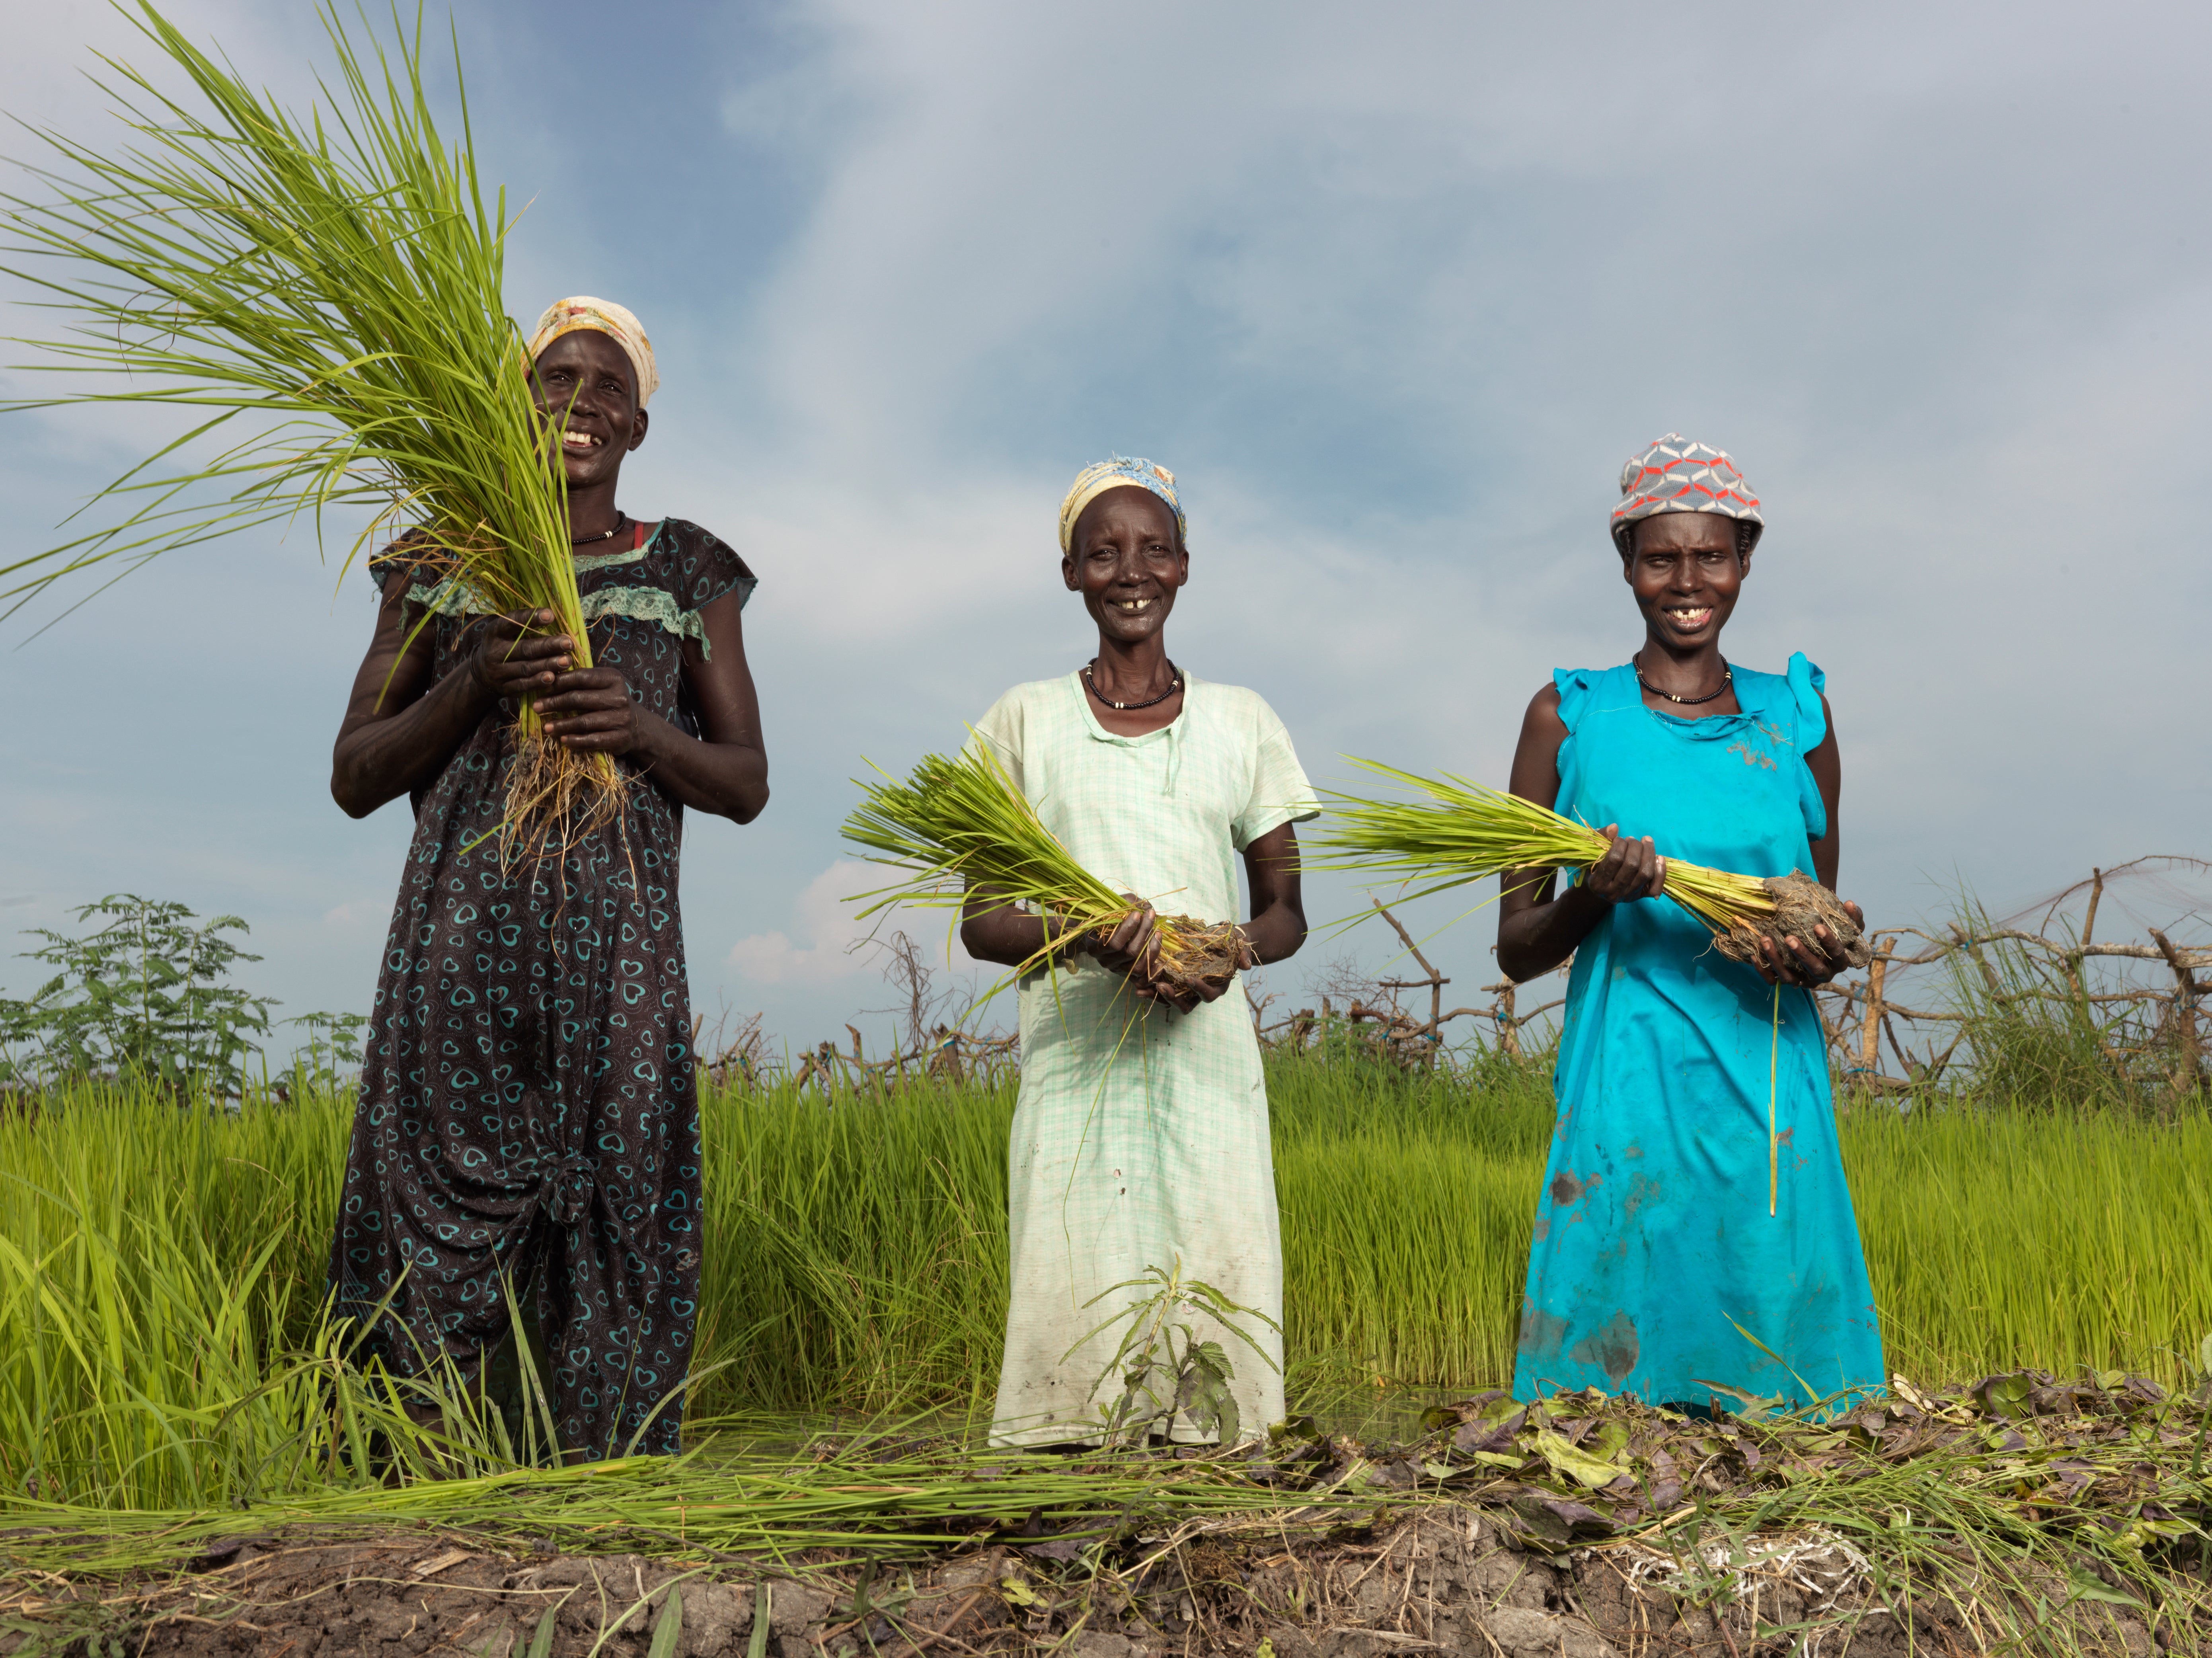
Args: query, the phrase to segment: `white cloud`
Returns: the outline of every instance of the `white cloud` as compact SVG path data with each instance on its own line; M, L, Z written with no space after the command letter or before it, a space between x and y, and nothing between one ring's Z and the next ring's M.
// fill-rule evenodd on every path
M793 900L791 930L750 936L733 944L726 959L746 979L756 984L824 984L859 977L877 970L870 953L856 948L869 934L866 924L854 921L848 897L878 883L875 867L855 860L838 859L810 882Z
M580 139L542 103L568 69L532 44L518 0L472 0L460 10L489 174L532 199L508 273L525 311L554 291L612 292L647 308L670 385L623 488L629 509L694 517L740 548L764 578L746 623L776 788L760 825L691 821L684 865L698 1003L739 984L777 1032L823 1031L884 996L842 899L879 872L833 858L863 756L895 770L959 736L1006 685L1074 667L1092 637L1054 573L1053 512L1068 477L1109 447L1157 455L1181 473L1194 515L1194 580L1176 612L1173 652L1196 674L1253 685L1283 713L1316 779L1343 782L1339 751L1500 777L1527 698L1553 666L1622 661L1636 636L1601 528L1611 474L1641 441L1674 425L1736 451L1773 521L1730 652L1768 668L1802 648L1829 671L1847 758L1847 884L1882 919L1911 917L1961 860L1996 905L2139 851L2202 841L2202 770L2174 764L2209 599L2192 459L2212 442L2204 283L2207 106L2189 84L2211 16L2167 5L1875 5L1832 15L1696 0L1648 27L1608 7L1398 7L1347 27L1340 8L1133 4L1103 34L1081 13L983 0L908 9L846 0L655 12L605 54L608 76L649 75L664 91L618 132ZM267 969L301 1005L352 1005L398 869L406 808L346 824L324 795L330 741L369 621L356 576L337 615L301 531L289 547L210 549L131 582L0 667L0 699L40 714L0 735L14 789L0 821L47 887L74 899L125 887L298 926ZM121 32L103 5L40 9L0 64L0 107L96 137L111 129L68 70ZM50 525L145 439L105 412L47 418L0 469L27 523ZM315 27L247 0L179 0L179 15L298 102ZM1463 984L1493 978L1480 917L1431 952ZM1310 912L1328 918L1358 899L1316 876ZM892 917L939 959L943 917ZM175 639L249 642L177 655Z

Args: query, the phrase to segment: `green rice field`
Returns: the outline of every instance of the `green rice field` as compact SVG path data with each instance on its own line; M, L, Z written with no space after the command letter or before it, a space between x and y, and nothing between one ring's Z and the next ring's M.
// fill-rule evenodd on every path
M333 1096L222 1113L179 1109L155 1095L81 1091L0 1121L0 1483L119 1507L185 1508L292 1488L328 1472L366 1427L330 1407L339 1366L316 1326L350 1105ZM1013 1089L919 1086L875 1098L781 1088L709 1095L705 1112L708 1216L694 1421L974 1410L994 1386L1005 1296L1005 1155ZM1960 1103L1850 1110L1842 1136L1893 1371L1928 1382L2019 1368L2124 1369L2181 1382L2212 1320L2211 1117L2197 1110L2165 1125L2136 1116ZM1430 1078L1310 1060L1274 1062L1270 1083L1285 1248L1292 1405L1382 1393L1496 1387L1509 1378L1522 1275L1552 1116L1544 1079L1521 1070Z

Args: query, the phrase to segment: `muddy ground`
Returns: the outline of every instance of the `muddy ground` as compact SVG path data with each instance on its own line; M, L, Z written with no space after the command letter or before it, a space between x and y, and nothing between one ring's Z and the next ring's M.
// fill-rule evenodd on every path
M0 1602L0 1653L322 1658L325 1655L471 1655L472 1658L894 1658L1058 1652L1077 1658L1221 1652L1276 1658L1370 1658L1390 1653L1466 1653L1488 1658L1651 1658L1660 1655L1875 1657L2013 1650L2022 1635L2040 1649L2134 1658L2200 1650L2210 1632L2201 1624L2091 1597L2062 1582L1960 1600L1887 1583L1846 1544L1817 1533L1758 1542L1741 1561L1669 1554L1631 1539L1546 1557L1517 1550L1484 1510L1437 1507L1351 1533L1300 1532L1300 1519L1216 1525L1085 1555L1069 1544L979 1545L921 1565L805 1567L767 1578L750 1567L617 1555L567 1556L447 1531L294 1531L228 1541L181 1569L131 1583L11 1579Z

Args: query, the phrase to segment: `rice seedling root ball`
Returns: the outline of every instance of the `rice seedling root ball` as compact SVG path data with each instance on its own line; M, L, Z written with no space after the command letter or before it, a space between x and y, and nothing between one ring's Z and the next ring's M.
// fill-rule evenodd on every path
M1216 997L1226 991L1240 967L1243 941L1240 930L1234 923L1209 924L1188 917L1162 917L1159 921L1160 947L1158 962L1151 976L1154 983L1194 991L1208 991Z
M1018 975L1053 964L1079 937L1106 941L1143 905L1141 900L1109 885L1071 857L987 745L978 745L954 757L926 754L903 783L884 773L879 782L861 783L864 802L848 818L842 834L875 861L906 873L898 883L858 897L874 900L859 913L864 917L893 903L956 908L976 888L1056 919L1050 942L1016 968ZM1185 915L1157 916L1150 980L1158 986L1214 996L1225 992L1239 969L1246 940L1233 922L1210 923Z
M1765 878L1758 883L1775 905L1771 912L1756 915L1716 936L1714 948L1728 959L1749 963L1758 960L1762 940L1772 940L1778 949L1785 937L1794 936L1810 946L1814 942L1814 928L1824 925L1842 947L1851 968L1865 968L1872 960L1872 946L1858 923L1832 892L1795 869L1788 876Z

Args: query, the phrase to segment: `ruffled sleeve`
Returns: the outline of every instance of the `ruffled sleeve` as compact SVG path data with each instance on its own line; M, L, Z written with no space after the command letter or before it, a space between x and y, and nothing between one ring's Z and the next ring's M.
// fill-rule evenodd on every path
M1827 721L1821 698L1826 674L1801 651L1790 655L1784 675L1793 707L1797 753L1801 762L1797 769L1802 812L1809 839L1816 841L1826 838L1828 825L1826 807L1805 758L1826 738Z
M1571 734L1577 729L1599 680L1604 677L1606 670L1555 669L1553 678L1559 699L1559 716Z
M1827 726L1821 698L1826 682L1824 672L1799 651L1790 657L1784 675L1796 708L1801 751L1808 753L1826 738Z
M410 551L410 545L419 534L420 531L410 529L398 539L369 556L366 562L368 576L381 596L387 592L389 582L396 573L412 580L417 570L417 561Z
M646 546L629 552L580 556L575 560L578 576L594 578L580 596L582 614L587 625L611 614L657 625L678 637L696 642L704 657L712 657L701 613L703 607L732 591L738 592L741 608L757 583L755 576L736 552L696 524L672 519L664 521Z
M723 541L695 524L672 519L667 526L674 547L673 588L682 609L694 613L731 591L738 592L741 608L750 598L758 579L738 554Z
M1559 783L1553 809L1568 817L1577 817L1581 784L1579 749L1575 733L1589 714L1600 681L1605 677L1606 670L1556 668L1553 677L1559 698L1559 716L1568 732L1557 753L1555 765Z

